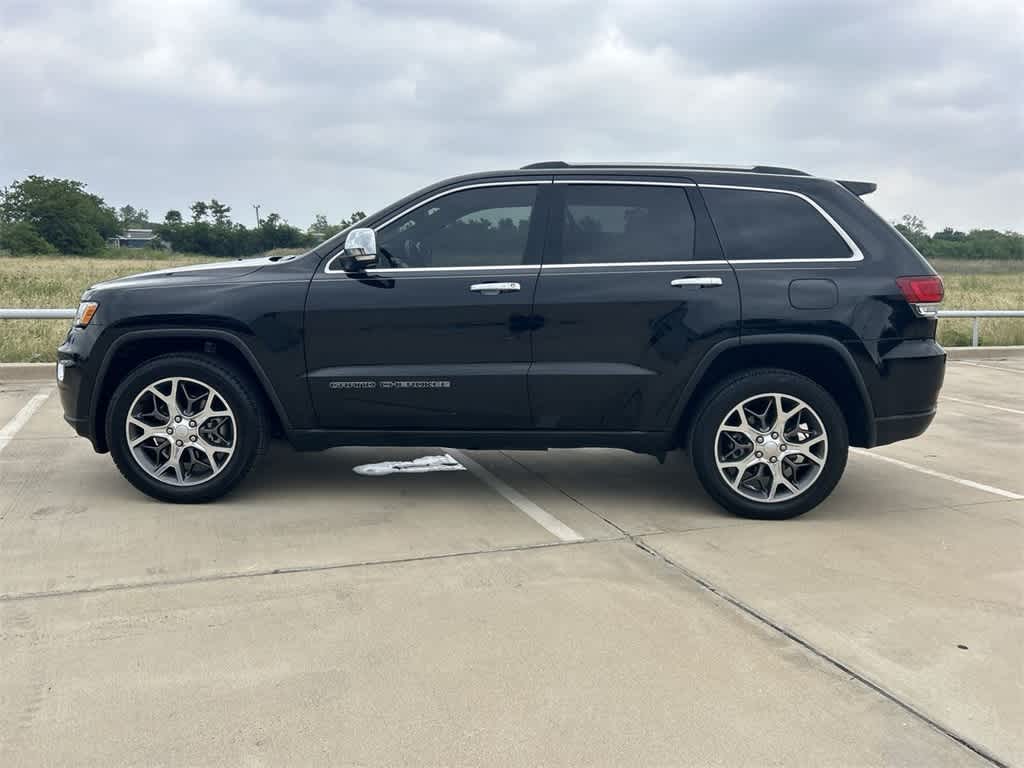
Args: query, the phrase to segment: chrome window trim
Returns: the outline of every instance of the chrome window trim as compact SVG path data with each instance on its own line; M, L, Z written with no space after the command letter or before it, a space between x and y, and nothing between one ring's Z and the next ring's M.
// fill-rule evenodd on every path
M604 268L611 267L670 266L726 266L730 263L725 260L679 260L675 261L654 261L632 262L603 262L560 264L542 264L542 270L575 269L575 268L592 267Z
M797 191L765 187L719 184L700 184L693 182L649 181L637 181L622 179L564 179L492 182L464 185L441 192L405 209L373 229L377 232L408 213L439 198L464 190L487 187L551 184L598 184L618 186L622 185L728 189L791 195L805 201L834 229L851 251L851 256L843 258L819 258L681 261L626 262L597 262L566 264L540 264L500 265L469 267L443 267L383 268L367 270L367 275L451 272L473 270L485 271L537 267L538 271L549 269L570 269L591 267L654 266L707 266L763 264L824 263L851 263L863 261L865 256L855 242L833 217L809 196ZM327 274L349 274L344 270L330 267L339 255L334 255L328 261L324 271Z
M430 267L384 268L370 268L366 270L366 275L371 276L383 274L393 274L400 273L405 274L420 273L455 272L490 271L503 270L528 270L539 271L541 264L520 264L518 265L496 265L474 266ZM344 270L334 270L333 272L344 272Z
M700 184L700 188L727 189L782 194L790 195L801 199L810 205L828 223L847 245L851 252L851 256L842 258L773 259L733 259L729 261L733 266L750 264L819 263L846 263L864 261L864 255L853 239L848 234L819 204L805 194L791 190L772 188L737 185L709 184Z
M409 213L442 197L459 192L471 189L491 187L551 184L553 179L547 179L493 182L485 182L463 185L442 191L424 200L410 206L373 228L375 234L385 227ZM469 267L393 268L373 269L372 273L393 273L397 272L406 273L413 271L446 271L472 269L497 269L536 266L540 265L521 264L521 265ZM338 258L340 254L336 254L328 260L324 270L324 274L347 274L345 269L332 269L332 265ZM368 275L372 270L367 270Z

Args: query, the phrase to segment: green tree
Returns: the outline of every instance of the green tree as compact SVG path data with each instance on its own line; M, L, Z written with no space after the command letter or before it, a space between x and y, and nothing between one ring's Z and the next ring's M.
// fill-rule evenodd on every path
M219 225L225 225L230 222L229 215L231 211L231 207L223 204L214 198L209 201L208 209L210 214L213 218L215 223Z
M55 252L53 246L40 236L31 223L24 221L19 221L6 224L0 224L0 248L16 255L41 254Z
M118 208L118 221L123 229L142 227L148 223L149 217L149 211L146 209L137 209L130 205L126 205Z
M207 217L209 210L208 204L204 201L195 201L190 207L192 215L192 219L194 223L199 223Z
M358 222L366 217L365 211L354 211L348 218L343 220L336 224L330 224L325 214L317 214L312 225L307 230L307 232L314 242L323 241Z
M0 219L8 225L16 223L29 223L34 232L58 251L71 254L93 254L103 249L106 239L118 234L119 224L115 211L98 196L86 192L84 183L78 181L32 175L23 180L16 181L4 191L0 207ZM22 227L18 231L25 235L29 231Z
M184 221L181 212L175 209L170 209L165 215L164 222L169 225L175 225L180 224Z

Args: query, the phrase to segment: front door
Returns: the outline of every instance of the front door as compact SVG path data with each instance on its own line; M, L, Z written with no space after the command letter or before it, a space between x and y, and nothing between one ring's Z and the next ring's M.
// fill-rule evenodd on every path
M617 179L555 182L547 248L535 302L534 364L528 374L535 427L542 429L597 431L657 431L674 428L670 418L683 388L705 353L717 342L738 335L740 318L739 292L734 272L724 259L702 201L691 183Z
M359 273L343 272L339 260L331 261L313 279L307 301L305 328L309 387L321 427L335 429L453 430L525 428L531 423L526 378L531 358L530 315L538 274L543 222L538 223L538 182L508 182L457 188L433 197L375 226L380 257L377 267Z

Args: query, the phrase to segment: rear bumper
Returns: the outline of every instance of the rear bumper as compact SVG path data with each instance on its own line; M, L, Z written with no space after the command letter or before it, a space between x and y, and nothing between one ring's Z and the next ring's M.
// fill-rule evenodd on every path
M875 380L868 382L874 408L874 438L872 446L879 446L915 437L923 433L935 417L938 398L944 379L946 359L945 350L934 340L904 341L891 348L878 361Z
M884 445L918 436L926 430L934 418L936 413L935 408L922 413L905 414L875 419L875 446Z

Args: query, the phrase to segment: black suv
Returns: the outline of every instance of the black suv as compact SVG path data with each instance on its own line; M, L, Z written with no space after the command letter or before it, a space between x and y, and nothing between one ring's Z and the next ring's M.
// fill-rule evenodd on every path
M942 281L909 243L859 199L876 185L819 178L791 169L774 167L668 166L548 162L445 180L402 199L304 254L164 270L98 284L85 292L77 320L59 349L57 374L66 420L100 452L108 451L127 480L150 496L173 502L201 502L219 497L241 481L274 433L302 451L345 445L438 446L509 449L606 446L663 456L672 449L687 449L704 489L721 505L742 516L782 519L801 514L821 502L841 479L850 445L868 448L919 435L933 419L946 356L935 340L934 306L942 297Z

